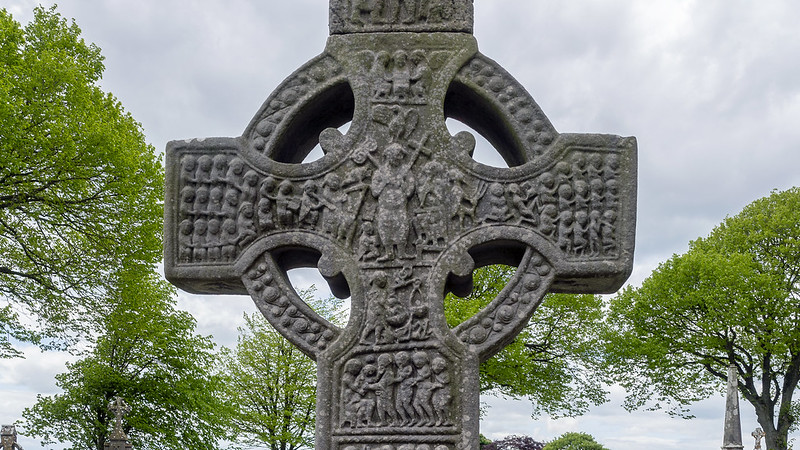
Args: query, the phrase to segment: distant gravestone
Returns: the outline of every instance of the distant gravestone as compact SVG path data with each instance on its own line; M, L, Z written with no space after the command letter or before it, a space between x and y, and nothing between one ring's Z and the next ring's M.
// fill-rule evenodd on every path
M738 394L738 377L736 365L730 365L728 369L728 376L726 404L724 430L722 450L742 450L744 447L742 441L741 425Z
M109 450L131 450L132 446L127 435L123 430L122 421L123 416L130 412L130 408L127 404L121 397L118 396L109 404L108 409L115 415L115 425L113 430L104 444L104 449Z
M168 143L165 218L165 271L169 281L193 293L248 293L275 328L318 363L316 448L350 450L451 450L479 448L479 365L511 341L524 326L547 292L608 293L619 288L631 272L634 243L636 192L636 139L592 134L559 134L524 88L495 62L479 53L472 33L472 0L330 0L330 36L325 51L292 74L265 102L240 137L175 141ZM499 296L477 315L451 330L445 322L442 300L448 291L462 296L470 292L473 268L498 263L518 265L517 273ZM300 299L287 278L287 269L316 266L337 296L352 298L350 321L343 330L329 323ZM491 168L471 159L476 138L468 131L450 135L444 118L457 118L487 137L511 167ZM302 162L318 143L325 155L314 162ZM350 122L345 135L335 129Z
M0 430L0 450L22 450L22 448L17 442L17 434L16 429L14 425L2 425L2 427Z

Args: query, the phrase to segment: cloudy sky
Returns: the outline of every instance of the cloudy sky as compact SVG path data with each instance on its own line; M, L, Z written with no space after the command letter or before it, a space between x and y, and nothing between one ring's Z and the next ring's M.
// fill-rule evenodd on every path
M476 0L475 34L482 52L497 61L526 87L559 131L609 133L637 137L639 145L639 191L636 263L630 282L638 285L660 261L686 250L688 241L706 234L727 215L735 214L746 204L775 190L800 184L800 3L793 0ZM59 1L59 11L67 17L75 18L86 39L100 46L107 61L103 87L117 96L144 128L150 142L161 151L170 139L240 135L263 101L282 79L323 49L327 35L327 1L323 0L136 0ZM611 402L578 419L531 419L528 403L486 399L493 407L483 422L482 432L491 438L523 433L545 441L567 431L587 431L612 450L696 450L720 447L722 437L723 399L705 401L693 408L696 420L671 419L665 413L626 413L619 405L623 394L615 392ZM29 349L25 360L0 361L0 423L10 423L20 418L21 410L34 402L36 393L54 393L52 376L62 370L66 356ZM242 313L255 311L250 300L233 297L201 297L181 294L181 305L196 316L201 333L213 334L221 344L233 342ZM35 0L4 0L3 5L23 24L31 18ZM746 447L753 448L749 434L757 425L748 405L743 403L743 426ZM34 440L20 439L26 449L40 448Z

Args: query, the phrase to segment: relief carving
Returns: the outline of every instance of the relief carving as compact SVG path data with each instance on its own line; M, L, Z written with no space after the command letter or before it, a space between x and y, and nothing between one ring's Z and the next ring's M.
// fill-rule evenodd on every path
M342 370L341 387L340 426L345 429L380 427L453 427L452 411L453 389L448 361L437 350L408 350L391 352L352 357L344 365Z

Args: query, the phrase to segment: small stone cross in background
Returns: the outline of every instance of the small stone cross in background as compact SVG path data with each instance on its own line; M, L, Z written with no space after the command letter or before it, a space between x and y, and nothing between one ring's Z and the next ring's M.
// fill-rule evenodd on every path
M761 450L761 439L765 437L765 434L761 428L760 427L751 433L755 440L755 443L754 450Z
M123 416L130 412L131 408L127 404L120 396L116 396L114 400L109 404L108 409L115 415L115 426L104 445L105 450L130 450L132 447L128 440L128 436L124 431L122 425L122 420Z

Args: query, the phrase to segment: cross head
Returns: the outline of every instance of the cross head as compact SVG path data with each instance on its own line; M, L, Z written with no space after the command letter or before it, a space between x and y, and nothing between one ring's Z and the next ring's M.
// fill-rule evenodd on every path
M479 448L479 366L519 334L547 292L608 293L620 288L632 269L636 197L636 140L612 135L558 133L528 92L499 65L479 52L472 34L472 0L331 0L331 34L324 52L290 75L264 103L240 137L175 141L168 143L165 218L165 270L169 281L193 293L247 293L277 330L318 363L316 448L347 450L440 450ZM517 265L516 276L484 310L453 329L447 326L442 305L445 293L468 294L474 268L499 263ZM322 318L298 297L285 273L297 267L317 267L337 296L351 298L350 322L342 329ZM449 133L445 118L458 119L486 137L510 165L506 168L489 167L471 159L477 141L471 132ZM317 143L325 155L313 162L303 161ZM336 128L351 122L346 134Z

